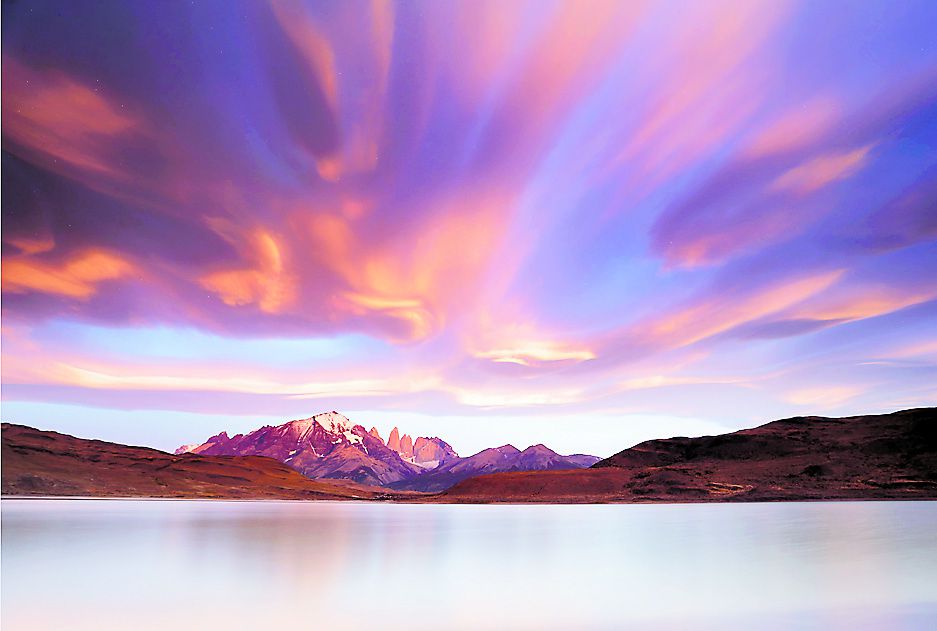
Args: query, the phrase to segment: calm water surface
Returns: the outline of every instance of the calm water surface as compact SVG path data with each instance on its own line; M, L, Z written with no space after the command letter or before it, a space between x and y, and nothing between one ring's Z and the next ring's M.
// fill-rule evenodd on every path
M411 629L832 628L937 629L937 502L804 503L728 505L453 506L334 503L76 500L8 500L2 500L2 629L241 629L400 628Z

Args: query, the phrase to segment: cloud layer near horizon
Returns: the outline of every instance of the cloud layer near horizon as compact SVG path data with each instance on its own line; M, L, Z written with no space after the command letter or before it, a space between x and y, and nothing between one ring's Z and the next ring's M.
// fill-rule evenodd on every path
M323 409L405 410L434 415L647 414L758 421L788 414L886 410L935 402L937 366L937 10L930 2L862 3L845 14L832 2L534 2L160 3L14 3L3 6L3 396L8 400L213 413L291 415Z

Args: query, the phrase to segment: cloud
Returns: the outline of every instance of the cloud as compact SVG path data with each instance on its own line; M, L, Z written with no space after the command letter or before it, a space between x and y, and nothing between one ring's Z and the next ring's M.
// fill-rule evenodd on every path
M870 216L846 228L844 237L865 247L876 250L887 250L906 247L924 241L933 240L937 235L937 214L934 210L937 206L937 166L924 170L924 173Z
M275 1L270 2L277 23L307 68L309 77L313 78L321 91L328 110L336 122L336 128L340 136L334 146L314 152L315 169L321 178L330 182L372 171L378 164L386 116L385 109L391 69L395 26L395 5L390 2L379 0L363 6L338 7L331 15L314 14L295 3ZM348 38L345 26L350 22L357 24L355 36ZM363 75L369 78L366 84L359 80Z
M705 296L686 305L648 320L636 328L635 337L665 348L671 348L690 345L742 325L784 310L822 292L833 285L844 274L842 269L780 280L739 296Z
M809 407L813 409L829 409L838 407L862 393L864 389L854 386L821 386L823 387L803 388L786 394L786 400L795 405Z
M390 338L401 341L412 341L426 338L443 327L450 312L460 310L470 303L482 280L494 260L513 201L496 193L460 190L451 195L424 202L432 211L425 220L398 234L396 239L388 239L383 235L370 236L361 224L366 217L348 217L327 213L297 213L296 224L305 224L314 245L311 253L315 265L329 272L335 285L328 303L334 317L373 320Z
M537 390L510 388L474 388L446 387L445 390L453 395L457 402L470 407L486 409L519 409L545 407L581 403L587 396L581 388L573 387L546 388Z
M693 267L718 264L755 248L761 248L806 230L809 225L831 211L832 200L818 196L827 187L854 175L869 162L872 144L842 152L829 152L809 157L801 163L791 164L789 160L770 164L757 160L717 177L687 200L664 213L653 228L654 245L671 265Z
M802 335L820 330L843 323L845 320L829 319L801 318L783 318L781 319L769 319L765 321L758 321L737 327L734 333L739 337L751 339L775 339Z
M810 194L839 180L852 176L866 164L868 155L873 146L869 145L843 153L834 153L822 155L811 159L807 162L791 169L778 176L770 186L771 190L787 191L795 194L804 195Z
M139 123L98 89L79 82L60 72L39 72L4 54L3 63L3 76L5 87L3 95L4 135L23 149L40 155L44 165L50 168L61 169L56 163L62 161L64 168L111 176L119 175L113 165L115 161L113 138L139 131Z
M679 15L670 16L674 21L668 40L662 43L660 54L651 56L645 63L647 78L636 68L634 74L648 82L647 92L636 104L640 112L634 127L628 130L623 146L611 163L617 167L627 165L636 187L644 187L649 182L658 183L703 158L736 135L755 114L766 97L763 84L752 70L762 58L774 35L791 16L791 4L786 2L715 2L707 5L685 6ZM709 23L711 28L699 29L698 24Z
M38 236L33 236L7 237L4 241L16 248L23 254L30 255L40 254L52 250L55 246L54 239L48 235L42 235Z
M937 339L924 339L926 340L916 341L909 344L904 344L887 352L887 356L894 359L921 358L933 358L937 361Z
M775 154L782 154L795 151L812 144L817 138L825 135L835 126L842 115L843 106L840 100L830 95L818 95L806 102L798 102L768 122L765 126L754 133L744 149L745 153L755 158Z
M524 321L520 312L509 314L505 308L495 312L486 312L478 314L474 323L465 332L463 343L466 353L476 358L499 364L512 364L533 368L574 364L595 359L597 354L583 342L564 338L563 334L544 330L532 322Z
M59 263L46 262L29 257L23 257L4 260L2 268L2 291L15 293L38 292L82 300L86 300L95 294L100 283L129 276L138 270L134 264L118 255L104 251L88 250Z
M803 233L819 219L836 211L839 199L831 196L832 184L848 179L871 164L874 147L877 161L885 152L884 139L902 134L933 106L935 100L931 72L920 72L901 82L896 90L882 94L870 102L840 111L839 98L828 93L798 110L784 114L761 130L752 132L749 142L736 145L729 158L680 199L665 209L656 220L651 230L652 247L670 266L691 268L716 265ZM807 125L797 133L790 131L796 123Z
M937 272L933 143L937 92L926 2L888 13L859 6L845 22L833 7L803 2L712 2L683 5L641 2L482 2L238 3L225 20L206 4L142 2L76 13L41 3L12 3L4 33L3 395L120 405L291 411L327 404L492 415L491 410L563 408L574 416L596 409L706 413L716 418L807 412L810 405L860 406L883 400L874 388L850 397L810 392L826 381L841 389L863 381L855 348L928 347ZM918 400L923 359L902 374L880 374L888 400ZM68 325L101 329L82 344L56 329ZM326 355L300 352L313 346L331 349Z
M512 363L527 366L540 363L573 361L580 362L596 358L594 353L587 349L579 349L567 347L560 343L548 341L529 341L520 343L508 348L499 348L477 352L474 356L498 363Z
M247 256L256 264L253 269L237 269L211 272L201 277L200 282L205 288L217 294L225 304L234 307L246 305L255 305L264 313L278 313L291 305L295 300L295 280L284 269L283 256L280 243L270 234L262 229L249 236L250 250Z
M932 300L937 298L937 289L924 287L904 288L892 286L859 286L843 288L818 297L792 310L792 314L795 319L808 319L824 321L845 322L877 317Z

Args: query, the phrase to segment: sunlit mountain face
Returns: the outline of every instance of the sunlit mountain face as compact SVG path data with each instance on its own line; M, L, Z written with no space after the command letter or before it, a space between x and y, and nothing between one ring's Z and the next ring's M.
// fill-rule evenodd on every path
M717 432L792 415L868 413L935 403L937 389L937 3L931 2L493 2L31 2L3 3L2 393L4 421L169 448L224 430L234 433L334 409L367 427L406 426L419 435L444 435L461 454L509 442L606 455L644 438Z

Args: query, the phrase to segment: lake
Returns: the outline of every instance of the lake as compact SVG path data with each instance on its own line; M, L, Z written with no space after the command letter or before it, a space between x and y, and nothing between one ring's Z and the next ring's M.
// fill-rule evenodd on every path
M319 629L323 628L400 629L842 628L895 629L937 628L937 502L855 502L750 504L531 506L414 505L357 503L3 499L2 508L2 624L4 631L24 629Z

